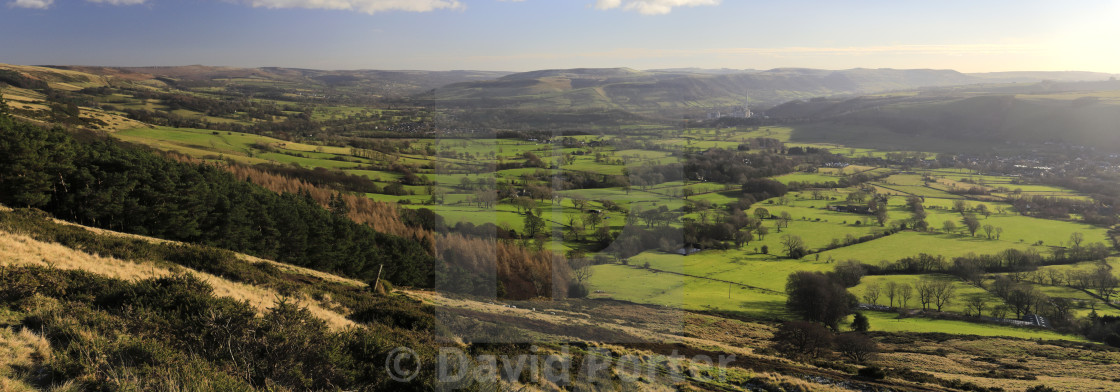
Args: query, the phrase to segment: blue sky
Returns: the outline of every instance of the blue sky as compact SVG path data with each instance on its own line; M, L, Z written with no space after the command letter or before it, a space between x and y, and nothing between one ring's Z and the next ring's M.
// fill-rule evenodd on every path
M780 67L845 68L940 68L973 72L1019 70L1081 70L1120 73L1120 0L1095 0L1060 3L1049 1L896 1L576 0L75 0L0 0L0 62L19 64L284 66L326 69L476 69L517 71L550 68L626 66L641 69L679 67L766 69Z

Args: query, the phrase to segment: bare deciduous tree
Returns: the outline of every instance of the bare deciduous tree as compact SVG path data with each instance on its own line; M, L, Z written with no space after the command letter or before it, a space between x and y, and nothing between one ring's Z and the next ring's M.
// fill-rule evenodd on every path
M911 285L904 283L899 286L898 290L900 302L902 308L906 308L910 299L912 298L913 293L913 289Z
M1111 297L1116 293L1117 287L1120 282L1112 273L1109 267L1102 265L1092 274L1092 286L1097 292L1106 302L1111 302Z
M861 333L854 332L839 335L835 340L835 347L839 353L855 362L862 363L872 358L879 351L878 344L873 340Z
M935 282L934 283L934 301L938 312L942 311L944 307L949 305L953 300L956 288L953 281L945 280L940 280Z
M880 288L878 284L872 283L866 286L864 291L863 298L866 303L873 305L877 304L877 301L880 295Z
M982 317L984 309L986 308L987 302L982 296L977 295L968 299L966 306L966 312L973 315L978 317Z
M804 241L800 236L794 235L784 235L782 238L782 244L786 251L787 257L792 258L799 258L804 255L805 251L804 245Z
M885 285L884 294L886 295L889 302L889 306L893 308L895 303L895 299L899 294L900 285L896 282L892 281L888 281Z
M945 233L951 233L955 232L957 227L955 223L953 221L947 220L942 223L942 228Z

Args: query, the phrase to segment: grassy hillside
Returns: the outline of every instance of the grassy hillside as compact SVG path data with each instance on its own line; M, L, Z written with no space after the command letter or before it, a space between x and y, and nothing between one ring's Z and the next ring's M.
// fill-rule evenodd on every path
M854 146L891 149L923 148L929 151L954 152L963 150L976 151L1019 144L1040 145L1047 142L1072 144L1112 149L1120 148L1116 124L1120 124L1120 82L1097 82L1060 85L1036 84L1019 93L953 92L946 94L922 94L911 96L866 97L847 100L819 100L789 103L768 112L771 116L814 120L815 123L799 126L793 140L809 142L831 142Z
M804 69L780 69L752 72L691 72L687 70L637 71L630 69L573 69L535 71L509 75L493 80L453 84L436 90L436 101L454 107L489 108L510 108L559 111L616 109L657 117L686 114L702 116L708 110L728 110L749 101L751 105L765 108L792 100L823 96L860 94L930 87L998 82L1040 81L1043 74L968 75L953 71L931 70L858 69L835 71ZM1079 80L1104 80L1107 74L1054 75Z
M0 318L0 385L6 390L185 390L324 389L327 385L375 388L383 378L358 363L371 362L400 344L421 350L432 345L430 337L409 331L417 327L405 320L424 320L431 312L401 296L379 296L360 282L212 248L88 228L54 220L37 211L0 209ZM374 314L391 315L396 321L374 321Z
M201 82L220 81L283 86L318 85L344 90L364 88L383 95L398 96L411 95L448 84L467 81L497 78L507 74L507 72L487 71L476 71L364 70L341 70L335 71L271 67L253 68L220 67L194 65L190 66L132 67L54 66L50 68L65 72L91 74L111 78L174 86L181 82L187 84Z

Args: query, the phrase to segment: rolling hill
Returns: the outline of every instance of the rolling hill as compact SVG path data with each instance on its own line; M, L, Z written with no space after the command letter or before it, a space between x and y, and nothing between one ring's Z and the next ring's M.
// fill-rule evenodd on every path
M811 123L797 128L801 131L794 133L794 140L843 142L850 145L901 148L929 147L928 138L956 141L958 145L947 151L953 151L961 145L988 146L995 144L1027 144L1060 143L1113 149L1120 148L1120 81L1099 81L1093 82L1059 83L1048 82L1017 86L1005 86L969 91L948 89L908 95L865 97L846 99L819 99L791 102L771 109L767 113L774 118Z
M706 109L739 106L748 101L752 106L770 107L792 100L823 96L872 94L877 92L986 83L1036 82L1044 79L1059 80L1105 80L1110 75L1089 73L1022 73L966 74L950 70L854 69L837 71L793 68L751 71L684 69L641 71L626 68L545 70L511 74L492 80L466 82L451 84L435 90L438 103L460 107L553 110L613 109L660 117L701 112Z
M156 80L168 83L179 81L196 82L231 81L253 81L342 88L362 88L384 95L394 95L401 96L413 94L452 83L490 79L508 74L507 72L456 70L451 71L375 70L348 70L332 71L274 67L252 68L221 67L197 65L188 66L138 67L53 66L49 68L135 81Z

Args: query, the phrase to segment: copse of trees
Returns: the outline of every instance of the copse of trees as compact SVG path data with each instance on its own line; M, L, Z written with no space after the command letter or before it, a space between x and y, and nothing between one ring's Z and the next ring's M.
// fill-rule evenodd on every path
M1072 264L1087 261L1102 260L1110 254L1109 248L1101 242L1067 248L1055 248L1048 256L1031 249L1026 250L1008 249L995 254L969 255L951 258L923 253L916 256L906 257L893 262L883 262L877 265L865 265L867 273L872 275L944 273L955 275L966 281L975 282L985 273L1028 272L1037 270L1039 266Z
M331 170L324 168L309 169L288 165L282 165L267 163L254 165L259 169L267 172L292 178L299 179L318 186L329 187L350 192L365 193L382 193L383 189L367 177L347 173L340 170Z
M623 173L629 179L629 183L643 189L660 183L674 181L680 181L684 179L684 169L682 164L678 163L660 165L646 165L624 168Z
M778 197L788 193L788 188L780 182L766 178L753 178L743 183L742 188L742 192L756 200L762 200L774 197Z
M915 286L918 298L924 310L935 308L938 312L942 311L944 307L949 305L955 298L955 288L953 280L933 278L926 278L919 281Z
M684 156L683 172L690 180L709 181L720 183L743 183L749 179L755 179L788 173L793 171L795 165L793 160L780 155L766 153L754 154L745 153L733 150L717 149L711 149L701 153ZM759 200L765 199L756 197Z
M798 359L811 359L819 357L831 349L834 337L832 332L819 323L804 321L787 321L780 326L773 338L777 350L788 356Z
M1082 333L1087 337L1092 340L1105 343L1113 347L1120 347L1120 316L1103 316L1099 315L1095 312L1090 314L1088 322L1082 328Z
M844 358L856 363L863 363L871 359L879 350L879 344L861 332L852 332L837 334L831 331L819 323L803 321L788 321L780 325L773 338L774 348L781 353L791 358L799 360L813 360L824 356L834 349Z
M1093 198L1091 202L1065 198L1053 198L1053 200L1038 199L1038 196L1025 200L1019 199L1024 203L1023 208L1031 204L1052 203L1062 203L1068 206L1077 206L1068 209L1080 214L1083 222L1104 226L1112 226L1120 223L1120 186L1113 175L1098 172L1093 175L1081 176L1054 176L1044 177L1037 179L1042 183L1075 190L1089 195ZM1051 210L1047 213L1060 213L1060 210Z
M703 249L720 249L741 248L754 239L753 233L763 224L757 217L749 216L738 208L732 207L728 213L713 213L705 209L700 211L702 217L700 222L686 221L682 229L684 244ZM708 215L716 215L716 221L708 223ZM644 210L643 214L652 210Z
M82 134L75 138L62 129L48 129L19 122L0 115L0 202L11 206L41 208L59 218L97 227L186 242L200 243L362 279L372 279L383 264L383 277L397 284L431 286L433 260L424 243L378 232L370 227L352 222L345 214L326 210L307 194L278 194L238 179L222 169L209 165L182 163L93 134Z
M1118 223L1118 211L1115 204L1110 204L1098 200L1114 201L1114 196L1094 195L1094 200L1083 200L1055 197L1049 197L1035 195L1014 198L1010 201L1015 210L1026 216L1051 219L1069 219L1070 214L1079 214L1085 223L1109 226ZM1076 181L1072 182L1060 182L1064 184L1081 184ZM1098 189L1099 188L1082 185L1082 188Z
M839 331L839 322L850 313L853 308L859 303L856 297L848 292L843 282L834 275L830 275L818 272L800 271L792 274L788 277L786 288L787 300L786 307L804 320L822 323L835 331Z
M684 246L682 230L668 225L657 225L647 228L631 225L627 225L603 251L613 254L620 259L625 259L637 255L646 250L657 249L668 252L675 252L679 247Z

